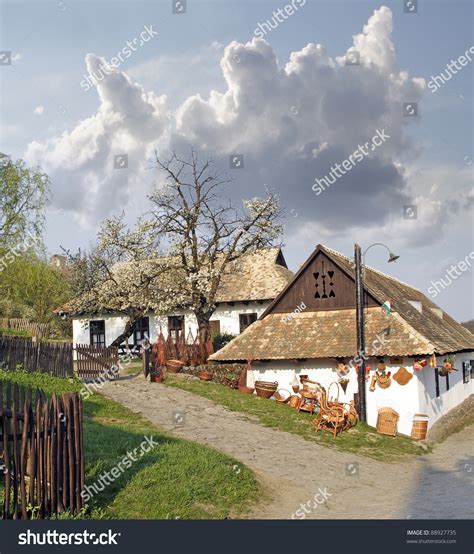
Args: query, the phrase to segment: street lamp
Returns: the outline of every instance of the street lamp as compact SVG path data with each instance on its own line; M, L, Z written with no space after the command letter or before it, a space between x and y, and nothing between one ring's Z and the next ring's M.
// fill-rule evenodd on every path
M365 257L369 249L375 246L381 246L387 249L389 255L388 264L395 261L400 257L392 252L384 243L374 243L365 249L363 256L361 253L361 247L356 243L354 247L355 275L356 303L357 346L358 355L363 361L366 359L365 354L364 312L364 299L363 276L363 270L365 263ZM358 378L358 389L359 393L358 400L358 414L361 422L366 422L366 398L365 375L365 365L363 362L361 367L359 367Z

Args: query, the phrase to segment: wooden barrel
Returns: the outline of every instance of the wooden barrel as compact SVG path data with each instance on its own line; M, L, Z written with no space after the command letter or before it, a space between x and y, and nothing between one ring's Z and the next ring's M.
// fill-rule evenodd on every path
M413 418L413 422L411 434L411 438L415 440L424 440L426 437L428 427L429 417L427 414L415 414Z

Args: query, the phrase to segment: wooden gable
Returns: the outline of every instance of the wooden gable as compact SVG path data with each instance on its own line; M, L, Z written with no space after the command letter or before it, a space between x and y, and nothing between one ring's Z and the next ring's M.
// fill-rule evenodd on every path
M317 249L316 250L288 285L269 307L262 317L271 313L290 313L303 303L306 307L304 311L338 310L355 308L355 280L347 273L324 252ZM380 306L379 302L366 292L365 297L365 303L366 307Z

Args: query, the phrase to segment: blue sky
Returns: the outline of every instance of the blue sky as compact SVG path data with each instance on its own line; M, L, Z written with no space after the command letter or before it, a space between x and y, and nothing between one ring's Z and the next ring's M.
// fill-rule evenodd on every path
M12 65L0 67L1 115L0 151L42 165L53 180L53 196L47 222L47 245L52 254L62 245L72 249L92 243L99 221L124 207L131 221L143 208L145 195L158 178L146 165L151 145L158 145L163 152L172 146L193 144L216 159L224 170L230 153L244 153L246 164L242 172L230 171L236 182L229 194L238 199L262 193L264 183L281 192L287 215L284 253L292 269L296 269L319 241L350 255L355 240L365 246L382 240L402 255L398 263L387 268L383 249L372 249L366 261L424 290L474 249L472 220L473 116L473 63L468 64L434 94L425 87L428 80L474 45L472 1L419 1L417 14L404 13L403 2L308 1L264 37L269 46L250 44L256 27L290 2L205 2L188 0L186 14L172 15L172 2L1 2L1 50L12 52ZM344 160L356 139L371 137L382 124L394 132L388 144L317 199L311 191L314 178L326 175L332 162ZM86 93L79 84L87 72L86 54L109 60L147 25L159 33L119 65L116 82L109 78ZM464 272L434 300L461 321L473 317L472 269ZM345 68L337 59L353 46L353 35L363 35L364 67ZM283 79L275 73L271 62L276 55L279 71L286 67L292 53L299 53L310 43L321 44L330 62L323 61L315 49L300 55ZM419 115L412 120L398 116L394 104L417 100ZM130 172L113 170L109 158L126 151L130 155ZM401 209L407 204L418 206L417 220L404 220ZM142 88L142 99L135 99L131 82ZM227 74L220 66L223 59L235 65ZM169 129L170 113L177 110L176 126ZM212 89L228 96L212 100L209 96ZM239 123L220 127L233 115ZM153 125L143 118L152 109ZM314 109L327 111L310 113L314 92ZM235 103L227 109L230 91ZM372 16L368 34L362 30Z

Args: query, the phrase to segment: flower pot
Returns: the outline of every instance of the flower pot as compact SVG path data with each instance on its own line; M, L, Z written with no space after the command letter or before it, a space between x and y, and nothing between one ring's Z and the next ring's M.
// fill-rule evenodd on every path
M253 394L253 393L255 389L251 387L243 386L239 386L238 388L239 392L243 393L244 394Z
M211 381L213 377L213 373L207 370L199 370L197 374L198 378L203 381Z
M150 377L150 382L160 383L161 382L164 380L164 377L162 373L161 372L157 374L151 374Z

